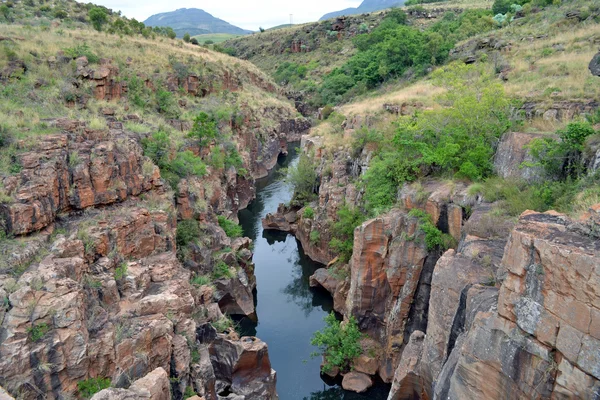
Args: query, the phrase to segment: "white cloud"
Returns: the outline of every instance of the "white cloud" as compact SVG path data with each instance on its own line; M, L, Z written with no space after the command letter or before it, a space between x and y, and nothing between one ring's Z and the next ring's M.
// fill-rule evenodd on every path
M153 14L171 11L180 8L200 8L216 17L224 20L232 24L246 29L257 30L261 26L266 28L282 24L289 23L291 13L294 23L300 23L316 21L324 14L329 12L360 5L361 0L246 0L181 0L170 2L159 0L96 0L92 2L103 5L116 11L120 10L125 16L143 21Z

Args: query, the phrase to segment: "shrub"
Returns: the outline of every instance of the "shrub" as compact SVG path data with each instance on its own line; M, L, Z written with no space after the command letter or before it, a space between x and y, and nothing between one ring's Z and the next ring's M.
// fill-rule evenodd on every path
M53 13L54 17L60 19L64 19L68 17L68 13L65 10L61 9L55 9Z
M108 18L107 14L104 8L98 7L93 7L88 11L88 16L93 26L97 31L101 31L103 25L107 22Z
M91 378L78 382L77 385L80 396L86 399L90 399L95 394L101 391L101 390L109 388L111 384L111 380L108 378L96 377L98 378Z
M191 39L190 34L186 32L183 37L184 42L189 43Z
M227 236L231 238L235 238L242 237L243 233L243 230L241 226L233 221L229 220L222 216L218 216L217 218L219 226L224 230Z
M199 43L197 39L195 38L191 38L190 43L194 45L199 45Z
M29 338L34 342L36 342L40 340L49 332L50 328L46 323L41 323L37 324L32 324L32 326L26 329L29 335Z
M210 45L214 44L214 41L212 40L205 40L204 43L204 45Z
M311 344L318 347L321 353L313 354L313 356L323 355L324 363L322 368L324 372L328 372L337 367L343 372L347 372L351 369L354 359L361 355L362 351L360 341L363 336L360 332L355 318L351 315L346 323L342 325L336 318L333 312L324 318L326 325L321 331L315 332L311 340Z
M316 166L312 157L304 153L300 157L298 163L294 166L284 169L281 173L285 175L285 180L292 186L294 193L293 202L296 204L301 206L312 201L315 197L318 186L318 177L316 171Z
M190 283L195 286L203 286L207 285L211 283L211 280L209 276L205 275L196 275L191 279Z
M205 146L212 140L216 138L218 134L217 122L214 117L204 112L200 112L195 118L193 124L192 129L187 136L199 140L201 145Z
M511 5L513 4L513 0L495 0L492 6L492 11L495 15L500 14L504 14L508 13L511 9Z
M364 221L366 215L356 208L353 209L344 204L337 212L337 216L338 220L333 224L332 231L332 235L333 237L329 244L330 248L338 253L341 262L346 262L350 259L353 250L354 236L354 229Z
M93 64L99 62L99 58L96 54L92 52L91 48L85 43L77 45L73 47L64 49L65 54L73 59L84 56L87 58L88 62Z
M223 317L216 321L211 322L211 324L219 333L226 332L229 328L233 328L234 324L230 317L227 316L223 316Z
M200 235L200 227L198 221L194 220L184 220L177 223L176 241L177 247L185 247L190 243L198 239Z
M418 219L419 221L419 229L425 234L425 243L428 251L430 251L438 248L442 250L445 250L456 245L455 241L451 236L444 234L433 224L431 216L424 211L419 209L414 209L409 212L409 215Z
M316 245L320 242L321 238L320 232L318 230L314 230L310 232L310 236L309 236L311 244Z
M160 89L156 93L156 97L157 111L163 114L168 118L178 118L180 114L180 111L176 103L172 93L166 90Z
M127 276L128 268L128 263L126 262L122 262L115 270L114 277L116 281L120 281L122 279Z
M311 207L306 207L303 212L303 218L309 219L313 219L314 217L314 209Z
M324 106L321 113L323 121L324 120L327 120L332 113L334 112L334 108L332 106L328 105Z
M212 276L212 278L216 280L223 278L232 278L234 275L231 270L231 269L224 261L220 260L219 259L213 269Z
M196 176L201 177L207 174L206 166L199 157L197 157L192 151L188 150L183 152L178 153L175 159L171 161L170 165L168 169L182 178L192 176Z

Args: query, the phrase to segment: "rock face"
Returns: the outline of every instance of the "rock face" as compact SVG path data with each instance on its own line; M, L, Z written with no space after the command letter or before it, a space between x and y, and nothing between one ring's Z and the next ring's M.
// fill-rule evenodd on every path
M344 377L342 381L342 387L347 390L359 393L363 393L373 385L372 379L369 375L359 372L348 372Z
M128 389L104 389L93 396L91 400L119 400L138 399L161 400L171 400L170 384L168 374L163 368L159 367L142 378L132 383Z
M131 196L136 196L146 191L162 186L158 169L143 156L141 146L122 131L112 130L108 132L91 130L75 121L63 120L55 120L49 122L68 131L68 133L45 136L40 139L33 149L20 155L19 162L23 169L18 175L4 178L3 185L8 195L14 197L15 202L1 206L9 231L16 235L21 235L40 230L53 222L58 213L120 202ZM144 163L149 163L145 170Z
M495 279L496 287L480 285L487 273L486 265L497 267L499 248L494 242L468 237L459 246L459 254L449 250L438 262L434 270L426 336L412 336L398 366L389 399L428 398L440 399L453 398L487 399L492 398L595 398L600 392L598 353L600 346L595 329L595 319L598 313L597 268L600 263L600 247L597 233L596 208L592 208L586 222L575 222L560 214L525 212L512 232L495 275L503 281L499 286ZM480 251L493 255L481 264Z
M529 144L535 139L547 137L547 135L513 132L509 132L503 136L498 146L494 161L495 172L500 176L504 178L518 178L530 182L537 182L544 178L544 171L542 167L535 167L523 165L528 162L531 163L534 161L528 150L525 146Z

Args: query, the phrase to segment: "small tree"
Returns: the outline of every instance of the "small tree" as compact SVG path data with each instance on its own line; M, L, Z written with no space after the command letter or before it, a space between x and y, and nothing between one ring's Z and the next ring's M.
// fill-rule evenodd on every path
M319 347L320 351L311 355L314 356L322 355L324 359L324 363L322 368L324 372L329 372L337 367L343 372L347 372L351 369L354 359L362 354L362 349L359 342L363 336L359 330L356 320L352 315L346 323L342 324L336 318L333 312L325 317L326 326L320 331L315 332L311 340L312 345Z
M282 171L282 173L286 174L286 181L290 183L294 190L294 195L293 202L301 206L313 200L318 186L318 182L316 170L316 166L312 157L306 154L302 154L297 165L290 167L286 170Z
M186 32L183 37L184 42L189 43L191 40L190 34Z
M106 11L102 8L98 7L94 7L89 11L88 15L93 26L97 31L101 31L102 27L107 21L108 17Z
M188 136L199 140L201 145L206 145L211 140L217 137L218 133L217 123L215 119L211 116L204 112L200 112L194 120L193 126L191 131L189 132Z
M265 30L263 27L259 27L259 31L262 33L266 31Z
M194 45L199 45L199 43L197 39L195 38L191 38L190 43Z

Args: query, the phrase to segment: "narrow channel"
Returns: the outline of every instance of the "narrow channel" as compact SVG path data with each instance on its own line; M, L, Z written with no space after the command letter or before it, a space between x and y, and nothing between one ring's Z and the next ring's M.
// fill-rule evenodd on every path
M327 292L309 287L309 278L321 265L310 260L305 254L300 244L293 236L286 233L263 230L261 221L268 213L276 211L279 204L290 202L292 195L292 190L282 177L280 170L298 161L298 144L292 144L287 157L281 157L276 167L267 177L256 182L256 200L238 214L245 235L254 241L254 258L257 292L255 297L258 322L243 318L239 323L243 335L257 336L268 344L272 366L277 372L277 390L281 400L323 400L327 399L362 400L366 399L383 400L387 398L388 385L377 385L368 392L360 395L345 391L335 382L325 382L320 375L320 358L311 358L310 354L317 349L310 344L311 335L325 325L323 319L333 308L332 298Z

